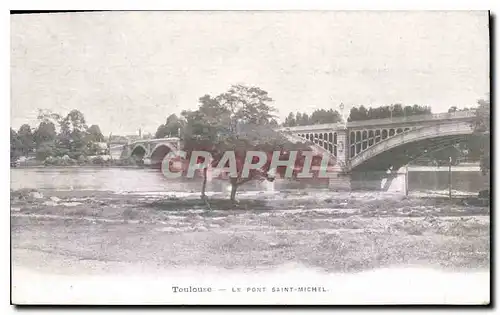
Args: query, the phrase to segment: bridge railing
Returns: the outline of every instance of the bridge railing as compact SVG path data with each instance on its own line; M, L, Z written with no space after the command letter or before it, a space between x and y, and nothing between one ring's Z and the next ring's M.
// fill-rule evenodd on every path
M288 127L284 127L276 129L277 131L286 132L302 131L306 129L307 130L315 130L332 129L330 130L337 129L341 129L346 125L342 123L334 123L332 124L324 124L310 125L302 126Z
M459 111L461 112L443 113L439 113L427 115L418 115L399 117L387 118L348 122L346 127L355 127L369 125L392 124L410 122L428 121L435 120L459 119L462 118L471 118L476 115L475 111Z
M147 139L143 139L131 141L130 144L141 143L160 142L166 142L164 141L175 142L180 141L180 138L178 137L171 137L167 138L163 138Z
M356 127L370 125L399 124L397 123L413 122L426 121L439 120L472 118L477 114L472 110L470 111L464 111L448 113L439 113L427 115L418 115L399 117L355 121L347 122L347 127ZM282 127L275 130L285 132L298 132L319 130L323 130L327 129L331 130L340 129L344 129L346 125L343 123L334 123L330 124L324 124L300 126L288 127Z

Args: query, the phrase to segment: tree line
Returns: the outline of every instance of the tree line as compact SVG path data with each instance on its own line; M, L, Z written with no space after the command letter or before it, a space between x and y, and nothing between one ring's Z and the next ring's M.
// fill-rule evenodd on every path
M338 111L331 109L325 110L324 108L315 110L309 115L306 113L297 112L297 113L290 112L283 122L282 126L287 127L302 126L309 125L324 124L341 122L342 120L340 113Z
M491 142L490 129L491 114L490 105L490 98L486 99L482 99L478 101L478 106L476 110L475 128L476 140L476 148L479 153L481 170L482 170L483 174L490 174L490 146Z
M401 104L394 104L389 106L384 106L372 108L373 107L367 108L362 105L358 107L351 108L349 117L347 121L360 121L374 119L379 119L401 117L406 117L410 116L419 115L432 114L431 107L429 106L422 106L416 104L412 106L404 106Z
M415 105L411 106L404 106L400 104L389 105L391 106L371 107L368 108L363 105L351 108L347 121L360 121L374 119L380 119L394 117L399 117L428 114L432 114L430 106ZM290 112L281 126L288 127L323 124L342 122L342 116L337 110L331 109L317 109L310 114L298 112L296 113Z
M75 109L71 111L65 116L49 111L39 110L38 118L39 122L38 126L32 128L29 124L23 124L17 132L12 128L10 129L11 151L11 162L15 161L21 156L35 155L36 159L42 161L49 157L62 157L67 156L72 159L77 159L91 155L96 155L101 149L98 143L104 141L105 139L98 125L94 125L88 126L83 113Z

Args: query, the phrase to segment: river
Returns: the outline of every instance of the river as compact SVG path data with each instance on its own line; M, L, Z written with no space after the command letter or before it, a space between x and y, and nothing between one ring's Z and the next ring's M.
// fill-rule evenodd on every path
M159 171L151 169L127 168L13 168L11 172L11 189L15 190L24 188L46 190L92 190L101 191L124 192L198 191L200 187L200 180L176 180L166 179ZM424 167L416 168L416 172L410 169L408 185L410 192L427 193L447 192L448 186L448 176L447 167L436 168ZM460 168L456 167L452 174L452 189L462 194L477 194L478 190L487 189L489 177L482 175L477 169ZM316 184L287 181L277 181L274 186L275 190L298 189L323 189L328 187L326 182ZM227 183L216 180L208 183L207 189L219 192L227 191ZM266 189L269 185L265 183L250 183L241 187L242 191ZM396 192L402 187L395 187Z
M324 183L313 184L277 181L273 184L252 182L242 187L238 194L240 204L228 207L226 183L213 179L208 185L208 205L199 200L199 180L167 180L156 170L128 168L20 168L11 170L11 225L13 276L13 301L19 303L142 303L165 304L192 303L317 303L321 304L370 303L436 303L481 304L489 302L490 226L489 208L468 205L458 197L475 193L487 185L487 178L476 171L465 170L452 172L454 200L447 200L448 175L446 171L411 171L409 177L410 195L406 196L396 189L388 192L331 192ZM214 293L174 293L172 286L191 287L210 287ZM292 288L319 287L317 293L299 293ZM242 294L232 291L241 288Z

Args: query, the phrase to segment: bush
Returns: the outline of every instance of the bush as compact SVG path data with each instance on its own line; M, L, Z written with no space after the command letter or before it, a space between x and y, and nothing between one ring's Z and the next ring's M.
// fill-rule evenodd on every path
M106 161L100 156L97 156L91 159L92 164L97 165L104 165Z
M71 158L67 155L64 155L63 157L59 159L59 165L64 166L76 165L77 163L77 161Z
M46 158L45 157L44 164L45 165L55 165L56 163L56 158L55 158L51 156L50 156Z
M88 163L89 161L89 160L86 156L82 155L80 155L77 160L77 163L80 165L84 165Z
M40 145L36 150L36 159L40 161L44 161L45 160L49 157L54 155L54 147L53 143L46 143L48 142L40 144Z
M87 154L87 152L83 149L79 149L75 151L71 151L66 154L70 157L69 158L76 160L81 156L86 156Z
M68 156L66 155L62 157L54 157L50 156L45 159L44 161L44 165L49 166L49 165L56 166L67 166L76 165L77 163L77 161L73 159L72 159Z
M127 166L134 165L136 164L134 160L130 158L126 159L123 159L113 160L113 164L117 166Z

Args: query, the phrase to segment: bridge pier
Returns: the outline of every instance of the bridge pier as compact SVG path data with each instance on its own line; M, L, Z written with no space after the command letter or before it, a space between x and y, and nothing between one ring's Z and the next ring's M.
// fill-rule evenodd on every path
M120 159L126 159L130 157L131 153L132 153L129 145L124 145L122 149L122 151L120 155Z

